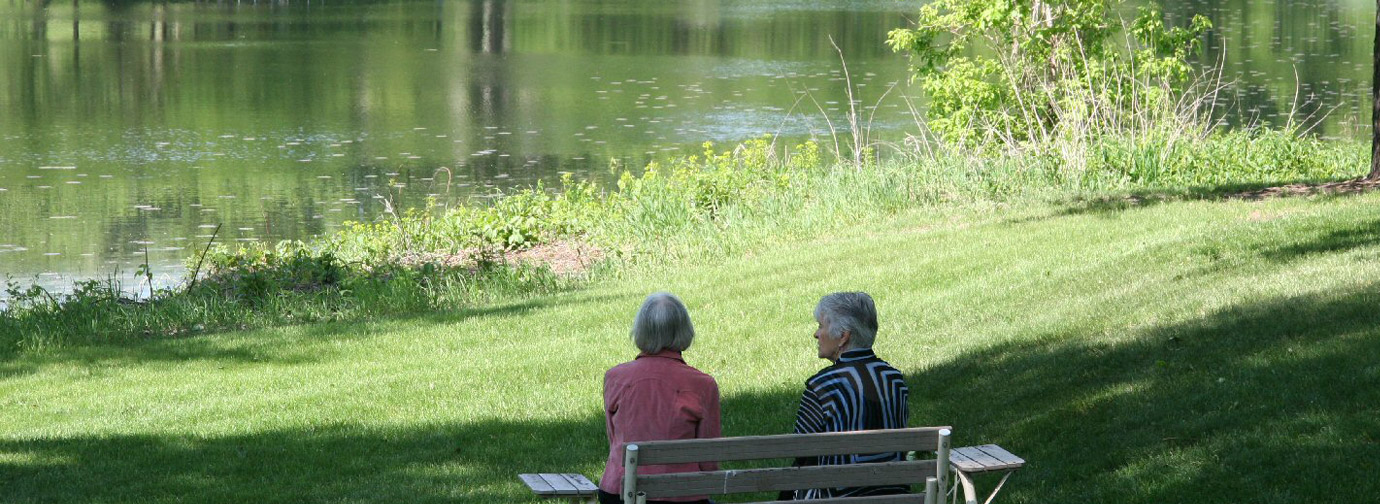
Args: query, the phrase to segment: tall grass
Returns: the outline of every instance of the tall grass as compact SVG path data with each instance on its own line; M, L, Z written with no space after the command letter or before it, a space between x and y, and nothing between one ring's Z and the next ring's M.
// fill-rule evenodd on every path
M211 251L205 258L207 276L191 286L160 291L150 300L127 300L113 281L84 283L65 297L12 285L10 306L0 313L0 353L76 344L178 336L209 331L330 320L354 320L382 314L415 313L460 306L477 306L497 298L547 293L576 285L588 275L677 261L727 257L769 243L815 235L910 208L1060 202L1124 196L1177 197L1214 194L1274 184L1333 180L1363 174L1367 152L1361 144L1327 142L1277 131L1259 129L1209 134L1189 143L1174 135L1110 136L1079 147L1080 163L1073 163L1059 150L1023 150L996 156L951 148L887 161L825 160L814 142L781 149L764 137L721 151L708 144L700 154L653 163L637 173L626 170L612 188L567 178L560 188L533 187L508 194L489 206L405 210L377 222L353 224L319 240ZM576 272L556 273L544 262L522 262L523 253L541 247L568 254L596 251Z

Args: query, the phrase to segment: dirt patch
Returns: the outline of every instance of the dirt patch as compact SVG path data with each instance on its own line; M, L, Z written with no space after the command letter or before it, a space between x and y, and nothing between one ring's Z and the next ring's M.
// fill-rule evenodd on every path
M1373 190L1380 189L1380 180L1357 179L1348 181L1319 184L1295 184L1268 188L1260 190L1232 194L1227 196L1229 199L1260 200L1277 197L1319 195L1337 195L1358 194Z
M507 252L504 259L513 262L526 263L548 267L554 272L560 274L571 274L583 272L606 256L603 250L588 244L575 242L559 242L555 243L538 245L521 251Z
M503 251L500 255L493 252L486 254L477 249L468 249L453 253L439 253L433 252L409 254L398 258L401 264L414 267L429 264L450 268L475 268L482 261L487 261L508 264L525 264L541 267L545 267L558 274L577 274L585 271L606 257L603 250L590 244L570 241L564 241L555 243L541 244L522 250Z

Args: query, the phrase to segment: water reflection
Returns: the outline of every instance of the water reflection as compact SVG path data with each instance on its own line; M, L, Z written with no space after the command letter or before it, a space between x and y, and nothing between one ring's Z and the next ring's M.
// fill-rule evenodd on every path
M1354 0L1195 0L1164 3L1169 22L1182 23L1195 13L1205 14L1213 21L1214 29L1205 40L1205 50L1199 61L1204 67L1221 63L1224 82L1236 83L1222 102L1225 120L1230 124L1283 126L1292 122L1326 137L1356 137L1364 135L1368 127L1371 38L1373 33L1374 7L1370 2Z
M841 115L847 104L830 35L843 48L864 106L878 106L873 136L893 139L915 123L900 102L874 103L890 85L911 96L903 61L883 46L886 31L905 24L920 1L691 0L672 2L569 0L382 0L370 2L236 1L182 2L0 0L0 213L0 272L56 286L66 279L133 273L147 251L162 282L179 276L182 260L204 245L216 225L224 225L216 241L229 243L302 238L328 232L347 220L372 220L382 211L381 196L414 207L433 195L446 205L569 173L604 178L611 158L633 166L713 140L727 143L769 132L795 138L828 133L822 114ZM1221 103L1221 118L1233 124L1278 123L1292 111L1327 136L1349 136L1366 124L1371 7L1365 1L1199 1L1167 3L1169 21L1182 24L1192 13L1207 13L1216 25L1200 62L1208 66L1225 53L1225 79L1240 81ZM792 107L806 91L821 107Z

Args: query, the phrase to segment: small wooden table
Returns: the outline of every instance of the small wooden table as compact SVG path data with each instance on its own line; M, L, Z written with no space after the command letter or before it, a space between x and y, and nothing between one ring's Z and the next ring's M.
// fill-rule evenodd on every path
M562 474L552 473L544 473L542 474L519 474L520 479L538 496L544 498L558 498L567 499L573 503L597 503L597 497L598 487L583 475L571 473Z
M998 472L1004 473L1000 481L985 500L983 504L990 504L1010 476L1025 464L1024 460L997 445L983 445L957 448L951 449L949 459L958 477L957 484L962 486L966 504L976 504L978 496L971 477L975 474ZM958 496L955 491L954 498Z

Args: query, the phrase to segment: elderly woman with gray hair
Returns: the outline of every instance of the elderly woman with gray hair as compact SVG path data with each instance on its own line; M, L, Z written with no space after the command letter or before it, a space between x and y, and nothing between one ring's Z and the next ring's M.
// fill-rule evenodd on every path
M625 444L637 441L712 438L721 436L719 391L716 381L710 376L686 364L681 353L690 347L695 335L688 312L680 300L667 292L656 292L646 298L636 316L631 333L632 340L641 352L633 361L618 365L606 372L604 382L604 401L609 451L605 470L599 484L600 504L617 504L623 502L620 497L624 473L622 449ZM658 474L718 469L715 463L662 464L638 467L638 474ZM709 502L705 496L690 496L657 502Z
M795 433L811 433L906 428L908 414L908 390L902 373L878 357L872 349L878 327L876 309L872 298L864 292L840 292L824 296L815 307L814 316L818 324L815 334L819 357L833 362L806 381L794 427ZM813 489L781 493L780 500L800 500L909 493L907 486L880 486ZM903 461L905 455L897 451L877 454L830 455L797 459L796 465L835 465Z

